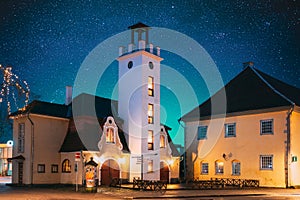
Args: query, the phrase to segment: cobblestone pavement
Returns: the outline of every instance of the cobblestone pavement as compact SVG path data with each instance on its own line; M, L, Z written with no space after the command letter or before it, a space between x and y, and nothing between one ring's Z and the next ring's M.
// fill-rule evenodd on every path
M128 199L190 199L204 199L209 200L232 199L264 199L269 200L274 199L278 200L289 199L300 199L300 189L265 189L261 188L257 189L251 189L209 190L167 190L164 195L159 192L143 191L129 189L119 188L99 187L97 193L75 192L75 187L64 187L60 186L47 188L37 187L15 187L7 186L4 184L0 184L0 200L19 200L23 199L32 200L77 200L86 199L93 200L91 199L99 200Z

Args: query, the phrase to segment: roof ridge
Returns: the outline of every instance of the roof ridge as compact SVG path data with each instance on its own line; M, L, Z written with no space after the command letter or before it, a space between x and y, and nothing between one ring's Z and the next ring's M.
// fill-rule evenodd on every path
M295 103L290 99L279 91L274 87L264 78L263 77L254 67L250 67L250 68L264 83L272 90L277 94L289 102L293 105L295 105Z

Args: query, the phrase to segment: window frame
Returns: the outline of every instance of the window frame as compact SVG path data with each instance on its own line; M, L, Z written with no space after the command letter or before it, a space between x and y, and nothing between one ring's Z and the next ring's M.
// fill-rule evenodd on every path
M148 124L154 124L154 104L148 103L148 113L147 111L148 117Z
M153 166L154 168L154 164L153 160L148 160L147 165L147 173L154 173Z
M148 96L154 97L154 77L150 76L148 76Z
M208 127L207 125L200 125L202 126L198 126L197 133L197 140L203 140L207 139L207 135ZM201 129L205 129L205 137L201 134L200 130L203 130Z
M51 167L51 173L58 173L59 169L58 168L58 164L52 164Z
M239 161L235 160L233 161L232 162L232 175L235 176L240 176L241 174L241 163Z
M274 156L272 155L260 155L260 170L270 170L272 171L274 167ZM264 166L267 164L268 160L262 160L265 159L270 159L270 161L269 166L270 166L271 163L271 167L268 167Z
M204 175L208 175L209 173L209 163L207 162L201 162L201 174ZM206 167L206 171L204 167L204 165Z
M45 173L45 164L37 164L37 173Z
M218 175L223 175L224 173L224 162L220 161L215 161L215 174Z
M25 147L25 123L19 123L18 126L18 153L24 153Z
M114 127L107 127L105 131L106 131L105 134L105 142L109 144L115 144L115 139L116 141L115 136L115 131ZM109 131L110 129L111 131L111 132Z
M69 159L65 159L62 163L62 173L71 173L71 164ZM65 163L68 163L67 167L66 165L65 167ZM65 168L68 167L68 169Z
M260 120L260 135L273 135L274 133L274 120L272 119L266 119L264 120ZM271 122L272 127L271 128L271 132L269 131L264 130L265 127L263 127L264 122L265 123L269 123L267 122Z
M224 125L225 137L226 138L236 137L236 123L227 123ZM229 134L229 126L233 126L234 130L233 128L234 131L234 134Z
M166 148L166 136L164 134L160 134L160 148ZM163 142L162 143L162 141L163 141ZM163 144L163 145L162 146L162 144Z
M148 150L154 150L154 134L153 130L148 130L148 136L147 140L148 144Z

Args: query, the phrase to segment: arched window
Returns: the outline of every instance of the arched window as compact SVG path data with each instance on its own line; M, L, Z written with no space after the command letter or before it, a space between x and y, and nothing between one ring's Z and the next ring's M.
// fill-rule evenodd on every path
M215 173L217 174L221 174L221 176L224 172L224 163L221 161L217 160L216 162L215 160Z
M71 172L71 168L70 161L67 159L65 159L62 163L62 172L65 173L70 173Z
M110 127L106 129L106 143L115 143L115 139L114 130L112 127Z
M165 148L166 144L165 137L162 133L160 136L160 148Z

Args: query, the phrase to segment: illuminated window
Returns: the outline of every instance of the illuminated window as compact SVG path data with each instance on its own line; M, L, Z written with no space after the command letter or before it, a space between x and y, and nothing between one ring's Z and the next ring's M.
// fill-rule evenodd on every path
M62 164L62 172L65 173L70 173L71 172L71 168L70 161L67 159L65 159Z
M24 123L20 123L19 125L18 134L18 152L20 153L24 153L25 137L25 125Z
M154 78L150 76L148 78L148 95L150 96L154 96Z
M160 148L165 148L166 144L165 136L162 134L160 136Z
M38 164L37 169L38 173L45 173L45 164Z
M153 150L154 148L154 144L153 131L152 130L148 130L148 150Z
M260 169L263 170L272 170L273 168L273 155L261 155L260 158Z
M148 162L148 166L147 171L149 173L153 173L153 160L149 160Z
M200 140L207 139L207 128L209 127L205 126L199 126L198 129L198 134L197 139Z
M240 168L241 165L239 161L234 160L233 162L232 160L232 175L240 175L241 173L241 166Z
M205 162L201 162L201 174L208 174L209 172L209 164Z
M234 123L230 123L232 124L225 124L225 137L235 137L236 135L236 124Z
M51 173L58 173L58 165L54 164L52 164L51 167Z
M216 161L215 164L215 173L218 174L223 174L224 172L224 163L220 161Z
M273 119L270 119L266 120L261 120L260 123L260 127L261 135L268 134L273 134Z
M154 122L154 105L152 104L148 104L148 122L149 124L153 124Z
M106 131L106 143L115 143L115 139L114 130L113 128L107 128Z

